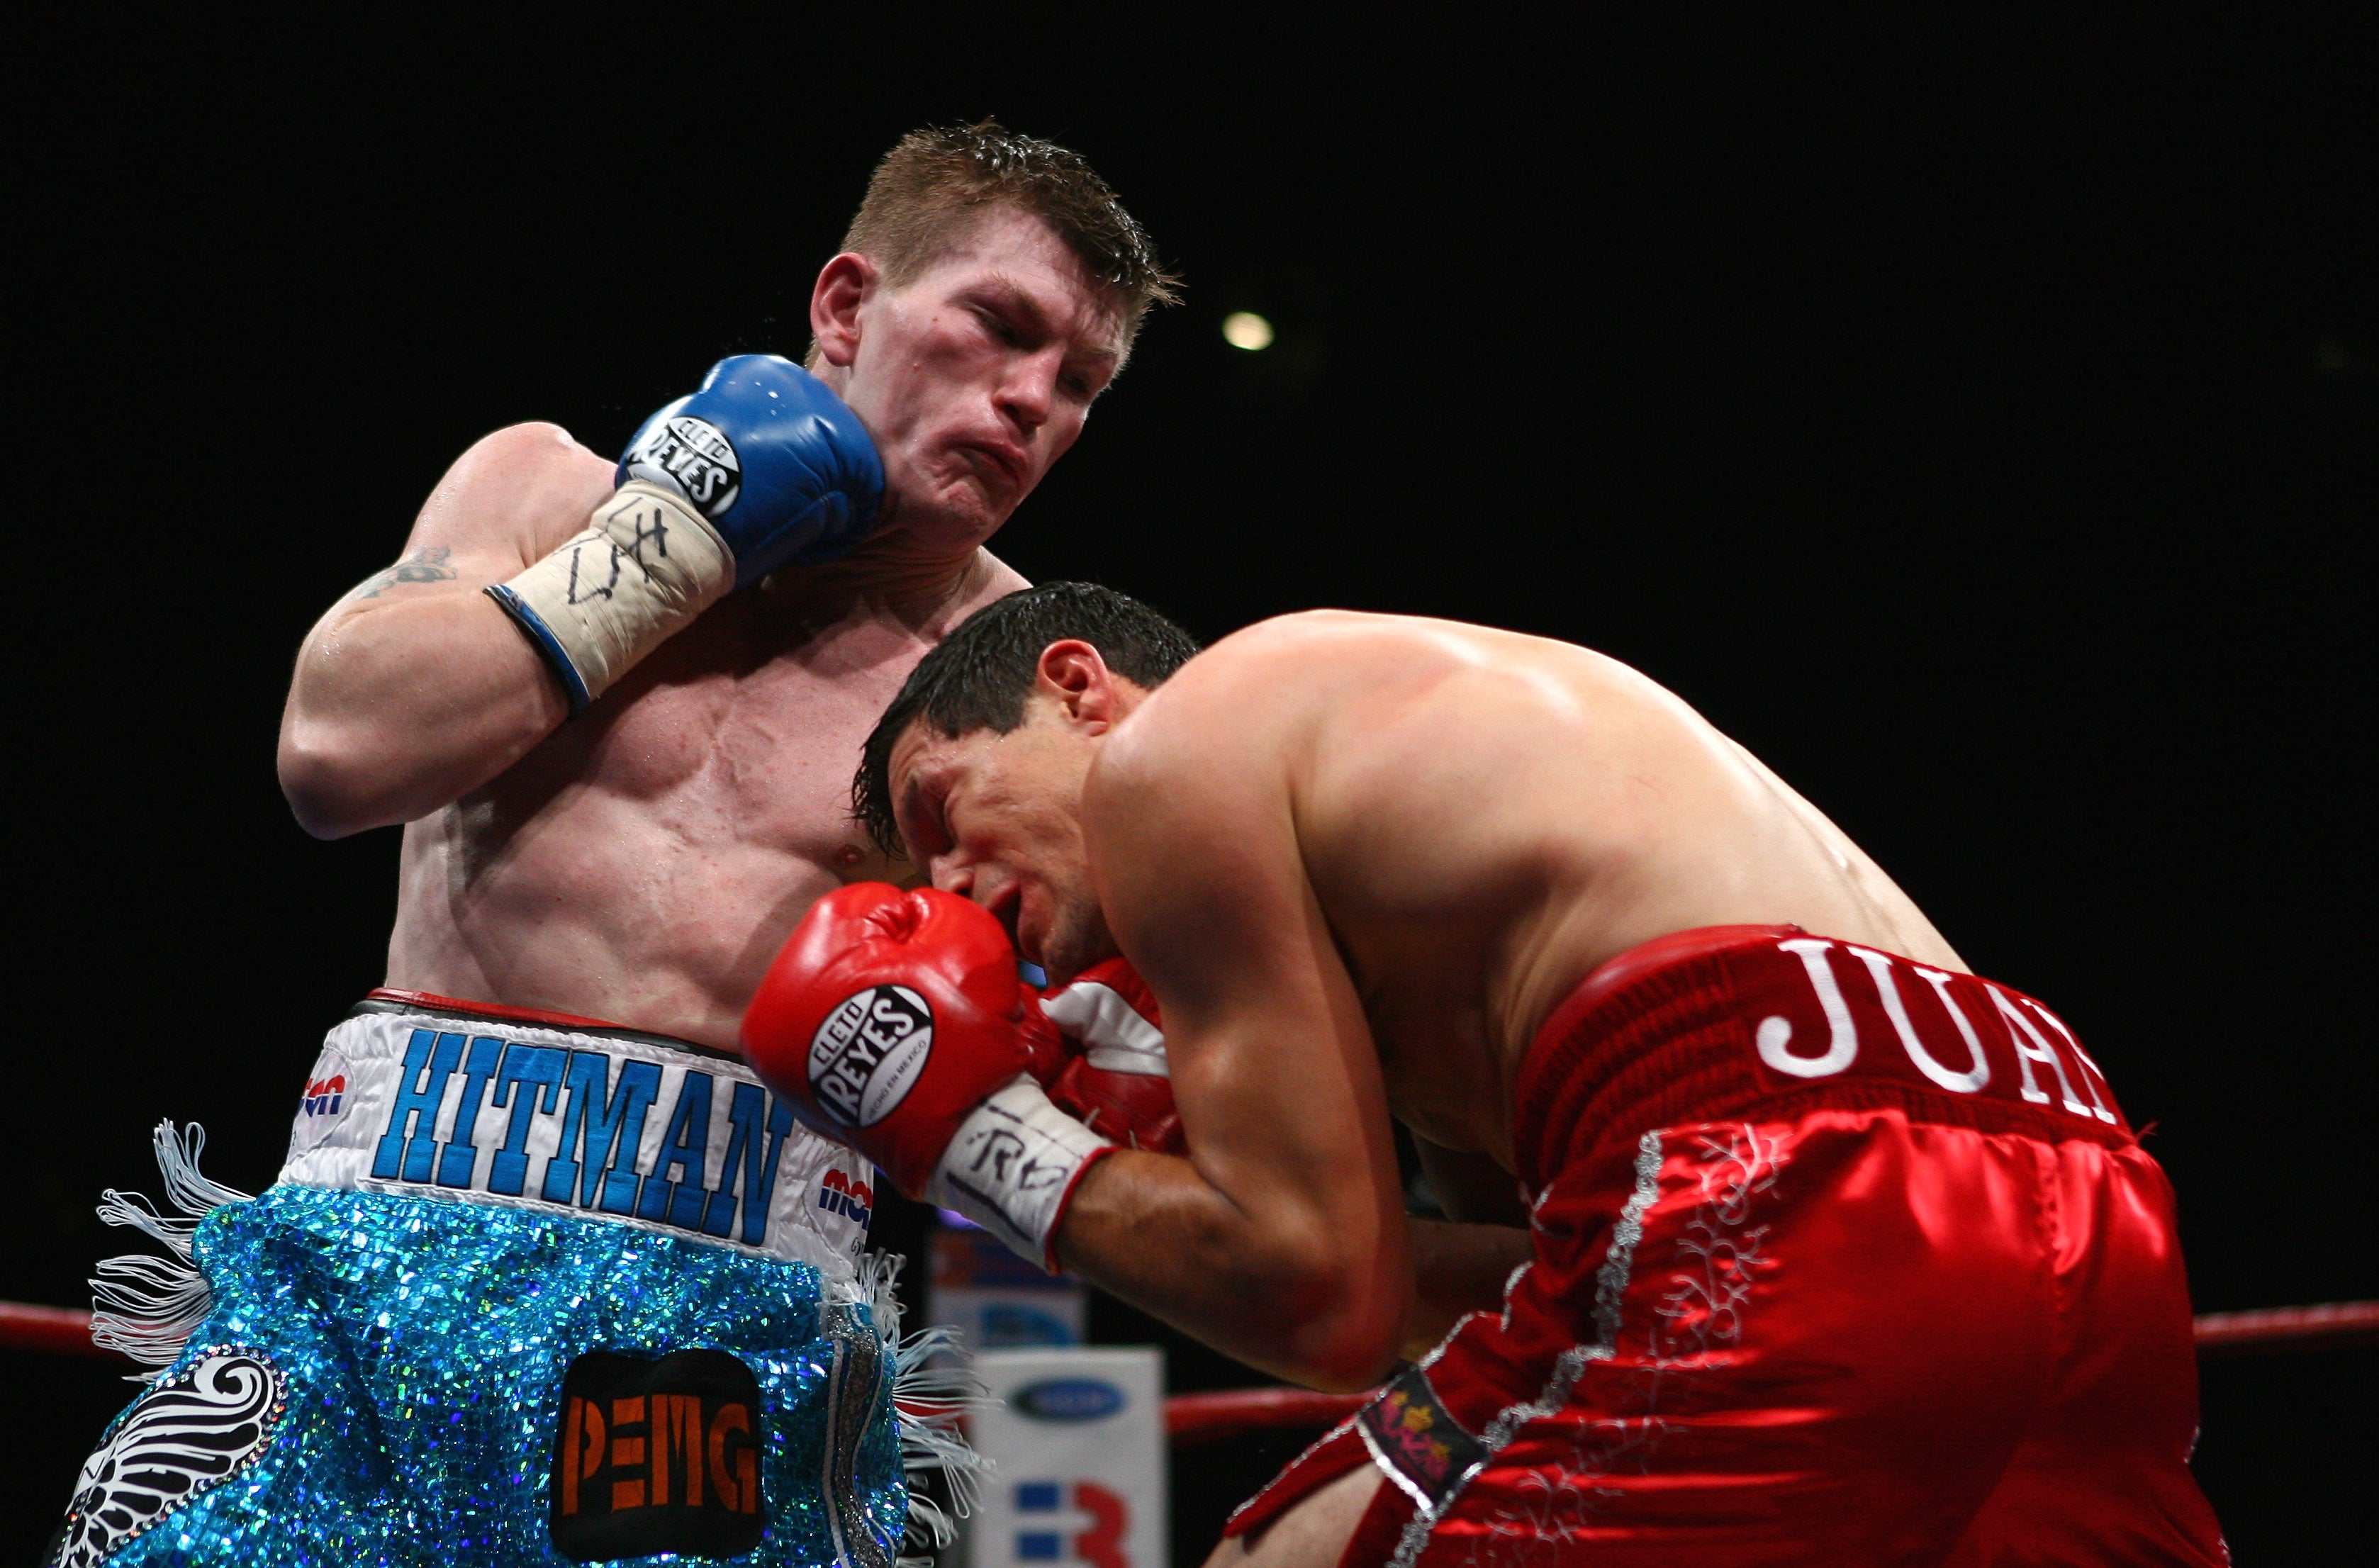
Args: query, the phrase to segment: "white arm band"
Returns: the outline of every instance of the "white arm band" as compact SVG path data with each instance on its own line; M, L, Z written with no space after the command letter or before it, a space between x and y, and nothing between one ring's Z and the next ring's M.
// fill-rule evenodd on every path
M1022 1075L982 1103L961 1124L943 1154L926 1194L931 1201L963 1214L996 1236L1013 1250L1053 1273L1057 1269L1053 1238L1076 1184L1089 1166L1117 1147L1057 1108L1033 1079Z
M633 480L595 511L587 529L513 578L486 590L519 624L559 679L575 714L588 706L638 661L731 589L735 580L734 558L715 528L682 498L649 482Z

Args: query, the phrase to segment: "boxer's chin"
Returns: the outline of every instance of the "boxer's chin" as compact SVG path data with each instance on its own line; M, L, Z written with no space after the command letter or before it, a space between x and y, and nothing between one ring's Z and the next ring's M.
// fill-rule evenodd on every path
M1069 982L1088 968L1117 953L1104 920L1103 912L1093 900L1081 903L1068 903L1059 910L1041 945L1040 963L1051 986Z
M957 553L984 543L1005 524L1021 497L1011 492L1014 487L986 477L970 466L953 459L926 471L914 471L895 479L893 487L897 501L895 524L919 546L938 552Z

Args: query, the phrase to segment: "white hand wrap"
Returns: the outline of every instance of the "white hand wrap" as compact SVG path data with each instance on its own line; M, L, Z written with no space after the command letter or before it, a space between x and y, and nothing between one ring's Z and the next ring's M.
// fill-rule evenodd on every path
M1053 1237L1075 1186L1089 1166L1117 1147L1057 1108L1030 1076L1020 1076L981 1104L960 1125L940 1160L927 1193L930 1201L959 1212L993 1233L1015 1251L1052 1272L1057 1271Z
M713 526L684 499L651 483L633 480L595 511L588 528L508 582L486 590L521 626L552 668L576 714L589 705L638 661L731 589L736 577L732 554Z

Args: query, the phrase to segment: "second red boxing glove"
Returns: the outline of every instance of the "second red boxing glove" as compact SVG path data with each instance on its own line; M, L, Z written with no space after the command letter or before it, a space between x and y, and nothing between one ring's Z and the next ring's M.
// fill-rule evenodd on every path
M1065 1038L1070 1054L1053 1078L1043 1078L1052 1102L1095 1132L1128 1147L1170 1154L1188 1153L1172 1090L1161 1012L1153 994L1126 960L1117 957L1092 967L1066 986L1054 989L1041 998L1042 1008Z

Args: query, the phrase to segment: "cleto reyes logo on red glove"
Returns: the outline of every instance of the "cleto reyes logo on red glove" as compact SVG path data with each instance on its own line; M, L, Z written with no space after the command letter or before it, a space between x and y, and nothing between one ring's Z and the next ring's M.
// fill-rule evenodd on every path
M814 1035L808 1054L807 1077L817 1104L842 1126L856 1128L871 1127L894 1112L921 1076L933 1046L933 1009L923 995L907 986L885 983L851 995L831 1010Z

